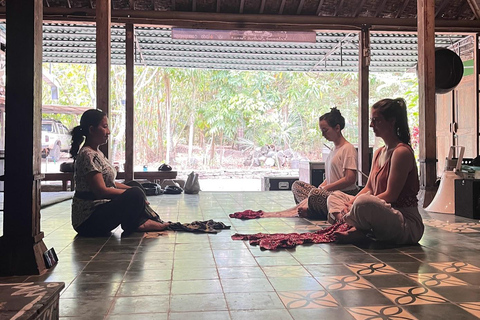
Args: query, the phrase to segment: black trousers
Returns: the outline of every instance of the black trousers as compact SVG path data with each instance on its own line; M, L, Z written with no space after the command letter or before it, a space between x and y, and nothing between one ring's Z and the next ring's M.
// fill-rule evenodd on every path
M120 224L122 228L126 233L130 233L134 231L149 218L145 215L146 203L146 198L144 192L138 187L132 187L110 201L110 202L97 206L92 215L77 228L78 234L85 236L97 236L104 235L108 233Z

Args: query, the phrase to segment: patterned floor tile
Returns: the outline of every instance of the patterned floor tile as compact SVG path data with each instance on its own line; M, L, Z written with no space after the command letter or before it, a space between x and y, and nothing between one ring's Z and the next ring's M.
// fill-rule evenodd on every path
M377 275L366 275L362 277L376 288L382 288L403 287L411 287L418 286L418 282L410 278L403 274L399 274Z
M305 308L315 308L338 307L339 303L325 290L321 290L319 291L295 291L277 292L280 298L284 304L288 309Z
M476 302L480 301L480 286L473 286L470 285L466 286L441 287L431 287L430 289L434 290L438 294L447 299L451 302L456 303L461 303Z
M369 263L351 264L347 264L345 265L355 273L359 275L376 275L393 274L398 273L398 271L390 266L384 263L379 262L381 263Z
M405 310L420 320L478 320L478 318L470 313L459 306L454 304L446 303L448 304L434 304L412 305L402 306L404 310Z
M460 233L480 233L480 224L473 222L451 223L448 221L442 221L434 219L424 219L424 223L425 225L441 229L449 232Z
M323 277L317 278L321 285L325 287L328 291L335 290L341 290L364 289L368 289L374 287L370 283L365 280L357 275L347 275L345 276L337 276Z
M471 285L473 285L480 286L480 273L457 273L456 272L455 277Z
M459 304L462 308L466 310L470 313L480 318L480 302L471 302L467 303L461 303Z
M370 320L374 319L391 320L417 320L417 318L401 308L397 306L368 306L370 307L348 308L347 311L357 320Z
M449 274L441 273L425 273L423 274L408 274L407 276L412 279L428 287L449 286L457 286L468 285L467 283L459 279L454 277Z
M368 306L384 306L393 304L386 296L382 294L375 287L370 289L346 290L338 290L330 291L330 293L334 298L337 301L345 308L350 308Z
M431 263L430 265L442 271L442 272L451 273L471 273L480 272L480 268L477 267L473 265L463 262L445 262L441 263Z
M398 287L394 288L387 288L379 289L381 293L382 293L387 297L393 302L398 305L405 305L428 304L436 304L445 303L449 302L446 299L429 289L424 287Z

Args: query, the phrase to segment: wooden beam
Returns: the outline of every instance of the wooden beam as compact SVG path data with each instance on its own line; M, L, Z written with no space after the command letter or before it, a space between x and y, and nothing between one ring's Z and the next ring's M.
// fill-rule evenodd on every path
M265 7L266 0L262 0L261 3L259 11L259 14L263 14Z
M262 0L261 3L260 8L258 13L261 14L263 14L265 7L266 0Z
M196 12L197 10L197 5L196 7L197 2L198 1L194 0L192 2L192 12Z
M217 0L216 5L216 12L219 13L221 12L221 0Z
M404 0L403 4L402 5L395 16L395 18L400 18L400 17L405 9L407 7L410 0Z
M441 16L443 12L446 7L447 4L450 3L451 0L443 0L443 1L437 9L435 15L435 17L441 17Z
M241 0L240 2L239 11L240 14L243 14L245 2L245 0Z
M477 20L480 19L480 0L467 0L467 2L471 9L474 15Z
M336 4L335 9L334 16L337 16L339 11L340 11L343 6L344 2L344 0L338 0L337 2L337 6Z
M129 2L129 6L131 10L135 10L135 0L128 0Z
M46 269L43 254L46 250L40 226L40 203L41 162L40 153L42 86L42 18L43 5L42 0L16 0L7 2L6 37L6 81L8 85L6 89L5 160L4 206L3 235L0 239L0 276L17 275L31 275L44 273Z
M134 24L126 24L126 102L125 106L126 110L126 121L125 144L125 180L130 181L134 179L134 126L134 116L135 118L134 109L134 57L135 41Z
M370 33L366 25L361 31L359 35L359 77L358 81L359 83L359 105L358 120L359 128L358 135L359 133L358 146L358 167L364 174L368 175L370 171L369 134L369 68L371 56L370 55ZM357 181L362 185L366 185L366 179L359 171Z
M377 4L377 9L374 16L377 17L382 13L384 8L387 1L388 0L382 0L378 3Z
M323 5L325 0L320 0L318 5L317 8L316 12L316 16L320 16L320 15L322 11L321 12L321 8Z
M327 17L296 15L236 14L210 13L201 12L157 11L125 10L115 10L112 14L112 22L119 23L127 23L181 27L188 28L262 30L291 30L302 31L322 29L333 30L360 30L363 25L371 26L370 31L417 31L417 19L372 18L366 17L353 18L349 17ZM44 20L59 21L72 21L95 22L96 14L95 10L86 9L78 10L63 8L44 8ZM435 31L440 32L463 32L470 33L480 31L480 20L444 20L440 19L435 22ZM0 6L0 19L4 18L5 9Z
M418 70L419 92L419 125L420 139L419 143L420 149L419 153L420 169L420 202L424 207L428 206L433 199L436 191L436 181L437 177L436 170L436 132L435 113L436 106L435 95L435 5L434 0L417 0L418 22Z
M305 0L301 0L297 9L297 15L300 15L302 11L304 6Z
M278 14L281 15L282 15L285 7L286 0L282 0L279 10Z
M356 17L354 18L358 17L366 1L367 0L362 0L359 5L358 5L356 10L353 16L354 17Z
M110 77L111 55L111 0L97 0L97 4L96 11L97 15L96 20L96 60L97 76L96 90L97 98L96 103L97 109L100 109L106 113L108 118L110 114ZM108 158L110 154L109 147L110 143L101 146L101 149L104 154Z

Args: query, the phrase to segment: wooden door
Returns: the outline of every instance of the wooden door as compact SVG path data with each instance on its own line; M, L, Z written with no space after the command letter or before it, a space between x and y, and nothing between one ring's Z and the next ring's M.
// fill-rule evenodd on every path
M442 94L437 94L436 97L436 149L438 162L437 165L437 176L440 178L444 170L445 160L448 155L449 149L453 142L453 134L451 129L453 121L453 110L454 110L452 101L453 99L453 92Z
M474 75L463 76L461 83L454 89L454 101L455 107L454 120L457 125L456 132L454 135L455 145L464 146L465 150L464 158L475 158L477 155L477 138L478 134L476 131L476 125L477 117L475 97L475 90Z

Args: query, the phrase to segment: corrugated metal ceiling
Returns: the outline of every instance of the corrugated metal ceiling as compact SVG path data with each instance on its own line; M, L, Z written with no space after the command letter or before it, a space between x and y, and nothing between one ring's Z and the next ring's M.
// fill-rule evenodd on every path
M172 39L172 28L147 27L135 26L136 47L135 60L137 65L169 67L263 71L332 72L358 72L358 44L359 38L357 32L316 32L316 43L306 43L198 40L186 40ZM94 25L45 23L44 28L43 62L91 64L95 63L96 38ZM417 62L417 36L413 33L398 33L372 32L370 36L371 48L370 72L403 72L414 69ZM111 44L112 64L125 64L125 28L121 26L113 26ZM466 40L469 35L436 34L436 47L448 47ZM465 46L459 49L465 55L468 50Z

